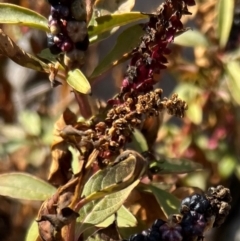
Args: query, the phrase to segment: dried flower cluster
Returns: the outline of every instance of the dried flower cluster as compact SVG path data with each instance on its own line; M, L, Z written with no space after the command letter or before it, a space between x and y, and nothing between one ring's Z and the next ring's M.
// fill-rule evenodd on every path
M195 4L194 1L171 0L162 4L155 14L152 14L149 21L144 28L146 33L142 38L139 46L133 50L131 61L122 84L121 92L115 98L108 101L109 106L112 106L108 112L106 118L98 123L94 121L91 127L92 132L88 136L88 140L92 141L99 151L99 162L101 163L106 159L110 159L118 154L125 144L131 141L132 135L134 128L140 129L147 118L151 116L158 116L162 111L167 110L169 114L182 118L188 105L175 94L169 99L161 97L163 91L158 89L153 92L153 86L158 80L160 70L164 68L167 61L165 55L170 53L168 46L174 39L176 33L184 30L181 20L182 15L187 14L191 14L187 7Z
M165 69L167 61L165 55L169 54L168 44L172 42L177 32L184 30L181 20L182 15L187 15L191 14L188 10L188 6L196 5L194 0L185 1L181 0L173 0L164 2L157 11L156 13L150 16L150 21L144 26L145 34L141 39L140 45L133 50L133 56L127 70L126 75L122 83L122 87L121 92L118 97L120 101L124 100L124 94L135 96L141 93L147 93L153 89L153 85L158 81L161 69Z
M229 204L232 198L228 189L221 186L217 186L216 188L212 187L208 190L207 194L203 195L195 194L186 198L182 200L180 209L181 215L176 214L169 216L167 222L160 220L156 220L150 229L139 234L132 235L129 239L129 241L188 241L200 240L204 238L204 233L213 227L217 227L222 224L228 213L231 207Z

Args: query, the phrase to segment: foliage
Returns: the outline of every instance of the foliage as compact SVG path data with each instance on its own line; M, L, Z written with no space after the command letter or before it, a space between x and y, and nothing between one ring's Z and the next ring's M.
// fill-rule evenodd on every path
M239 132L238 124L239 96L240 86L238 82L239 64L239 55L234 31L234 0L199 1L198 5L191 8L192 16L188 9L196 3L192 0L178 0L166 1L153 13L132 12L135 1L88 0L83 21L82 15L78 18L72 9L71 17L61 16L58 11L61 26L60 33L55 34L55 22L28 8L8 3L0 3L0 21L5 27L13 24L43 31L48 34L48 42L63 33L65 38L59 46L55 42L46 49L41 49L40 53L31 53L18 46L17 42L0 29L0 54L29 69L43 73L50 81L49 87L56 89L61 95L60 100L62 105L54 116L48 111L21 110L17 115L19 124L1 124L0 133L3 137L3 144L0 151L3 161L7 157L13 159L17 154L17 161L24 159L24 168L30 165L44 168L44 162L51 156L51 164L48 168L48 183L32 175L21 172L13 172L0 174L0 195L18 199L44 201L39 210L36 219L28 230L26 241L50 240L77 240L81 237L85 240L127 239L129 235L147 228L157 219L168 220L171 215L179 213L180 200L193 193L199 193L199 188L206 190L207 185L224 182L234 173L238 178L240 167L237 161ZM105 104L90 96L97 82L103 82L107 72L127 61L129 66L121 80L120 89ZM96 66L89 73L87 64L82 63L88 58L86 50L108 40L120 29L120 34ZM86 42L69 40L70 32L64 28L73 18L75 22L87 24ZM163 97L163 90L154 87L162 81L161 71L166 68L178 83L169 98ZM193 30L184 27L182 21L191 20L195 25ZM182 53L186 47L193 52L192 60ZM83 57L75 59L71 53L76 50L81 53ZM52 51L53 46L60 50L57 54ZM182 192L182 186L191 186ZM175 116L182 120L176 123ZM71 99L64 102L69 96L71 91ZM43 5L51 8L47 2ZM70 8L68 3L62 4ZM53 16L55 10L50 10ZM43 176L46 179L46 169ZM115 232L116 237L110 232Z

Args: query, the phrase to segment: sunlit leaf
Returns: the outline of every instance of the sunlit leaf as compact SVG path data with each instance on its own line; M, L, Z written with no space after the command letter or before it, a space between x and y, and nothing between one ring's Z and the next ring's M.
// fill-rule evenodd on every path
M4 174L0 175L0 195L19 199L32 200L45 200L54 194L56 191L55 187L52 186L46 182L34 176L24 173L6 173L8 174Z
M34 220L29 228L26 236L25 241L37 241L38 235L39 237L38 233L39 235L38 225L36 221Z
M67 83L75 90L81 93L86 94L90 94L91 92L91 87L89 83L89 82L85 76L79 69L74 69L76 70L70 71L68 72L67 79Z
M139 12L133 12L129 13L117 14L107 15L96 18L97 25L96 26L92 26L92 25L88 27L89 38L90 40L103 33L111 30L112 28L120 26L123 26L127 24L137 22L135 21L143 20L148 18L148 15L145 15Z
M84 223L97 224L101 223L102 222L107 218L109 217L118 210L131 192L138 184L140 180L137 180L124 189L120 191L108 195L103 197L100 201L93 201L84 206L83 207L80 211L80 220L84 221Z
M21 112L19 116L19 121L23 127L24 129L28 134L37 136L40 135L41 129L41 119L37 113L32 111L26 110L25 110Z
M145 173L146 172L147 164L144 159L140 160L131 155L124 160L122 160L118 163L112 166L110 166L104 169L100 170L93 175L84 186L83 194L87 200L93 200L98 199L112 193L123 189L130 185L137 180L140 180Z
M135 46L139 43L140 39L144 32L140 24L129 27L125 30L118 36L117 41L112 50L101 60L99 64L94 70L90 78L94 78L102 74L108 70L112 67L120 63L121 58L122 59L126 60L129 55ZM130 38L132 40L127 43L126 45L126 43Z
M230 61L225 64L226 71L228 75L228 79L227 77L226 79L228 86L230 94L235 102L239 105L240 105L240 78L239 80L240 67L239 63L236 61Z
M17 5L6 3L0 3L0 23L7 24L14 24L26 26L33 28L39 29L48 32L48 30L49 32L47 19L43 16L34 11L31 10Z
M237 162L236 157L232 156L234 155L226 154L228 155L223 156L221 160L219 161L218 168L220 174L223 178L227 178L232 174L235 169Z
M175 214L179 213L180 201L173 195L152 185L151 185L146 186L150 189L156 198L161 208L167 217L171 214Z
M137 224L137 220L133 214L123 205L117 212L117 226L120 227L135 227Z
M104 220L104 221L96 225L96 227L103 228L110 226L115 220L115 214L112 215Z
M202 108L199 103L193 103L193 102L189 104L188 107L187 112L186 110L186 115L191 121L192 122L197 125L201 123L202 121L203 111L202 113Z
M208 46L208 42L206 38L202 33L197 30L193 29L192 31L191 29L186 32L176 37L175 36L174 43L182 46L191 47L201 46L206 47Z
M202 168L202 166L198 163L191 161L187 159L181 158L171 158L162 157L159 161L155 161L151 163L150 168L154 168L154 167L159 169L159 173L162 174L170 174L177 173L175 174L187 173L199 170L203 169Z
M229 38L229 36L232 24L234 11L234 0L219 0L217 4L216 12L217 20L217 32L219 40L219 44L221 48L224 48Z

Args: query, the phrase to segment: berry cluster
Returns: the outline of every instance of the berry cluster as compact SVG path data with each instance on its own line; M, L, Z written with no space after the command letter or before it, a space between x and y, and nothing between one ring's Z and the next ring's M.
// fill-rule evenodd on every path
M180 208L180 213L182 214L171 215L166 222L160 219L155 221L151 228L139 234L132 235L127 241L187 241L200 240L204 238L204 232L213 227L217 227L224 222L225 219L229 212L230 208L229 202L231 202L231 197L229 189L223 187L223 186L219 186L215 188L209 188L208 192L204 195L195 194L186 198L182 200Z
M87 28L86 17L86 4L84 0L48 0L51 5L51 12L48 20L48 24L50 32L47 36L48 42L48 46L52 54L58 54L64 51L64 64L71 69L77 67L83 63L84 51L86 51L88 47L89 43Z

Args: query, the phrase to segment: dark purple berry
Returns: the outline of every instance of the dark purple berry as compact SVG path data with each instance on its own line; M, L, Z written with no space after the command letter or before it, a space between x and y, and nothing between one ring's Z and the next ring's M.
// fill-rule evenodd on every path
M151 230L148 236L148 240L151 241L161 241L161 235L160 230L156 231L155 230Z
M61 50L64 52L68 52L72 50L73 48L73 44L71 42L67 41L66 41L61 45Z
M147 241L146 236L145 236L142 234L135 234L131 236L130 235L129 241Z
M61 5L56 5L51 8L51 13L54 13L59 14L57 15L61 18L65 18L68 17L68 16L70 12L68 7Z
M54 45L55 45L53 38L54 36L52 34L48 34L47 37L47 43L48 47L50 47Z
M203 233L207 223L206 219L205 219L203 214L198 213L194 211L191 211L187 214L185 214L182 220L181 224L184 235L189 237L190 236L203 236Z
M161 235L163 241L181 241L182 239L182 227L178 224L166 223L160 227Z
M160 219L159 219L155 220L155 221L152 226L151 229L154 230L159 230L160 227L165 223L166 223L166 222Z
M53 5L57 5L59 2L59 0L48 0L49 4Z
M190 211L195 211L202 214L206 212L210 207L210 203L206 198L205 196L199 194L195 194L182 200L181 205L181 211L182 213L186 212L186 207L189 208Z
M49 47L49 49L52 54L56 55L62 52L60 48L56 45L52 45L54 46Z

